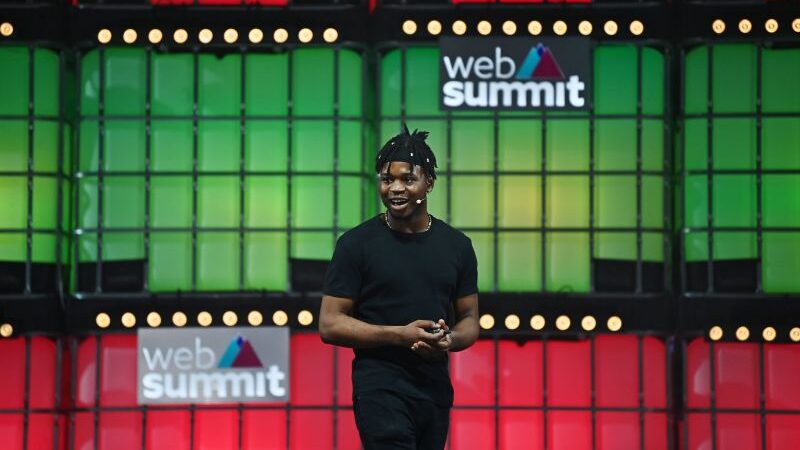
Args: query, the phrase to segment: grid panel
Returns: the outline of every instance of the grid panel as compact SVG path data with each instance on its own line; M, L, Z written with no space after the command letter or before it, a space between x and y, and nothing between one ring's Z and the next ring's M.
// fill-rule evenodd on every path
M339 47L311 48L271 54L246 50L219 56L201 53L160 53L151 48L123 49L110 47L93 50L79 56L79 153L75 158L77 192L75 243L77 263L75 292L290 290L290 262L293 258L328 260L336 237L362 220L373 205L364 201L363 191L371 180L363 175L365 140L369 133L364 114L365 65L360 52Z
M482 292L649 292L666 290L669 217L669 190L664 183L669 169L665 74L667 65L660 50L632 45L598 45L593 51L594 104L590 112L516 112L440 111L438 100L438 74L439 49L423 46L404 46L382 52L379 70L380 140L387 140L399 131L402 120L411 127L430 131L429 144L438 156L437 182L430 198L429 211L462 230L472 239L481 268L478 285Z
M683 201L684 222L682 227L685 282L684 289L691 292L748 292L779 293L800 292L800 285L793 273L800 269L800 256L796 242L800 236L800 172L797 158L800 133L800 91L795 83L787 83L788 77L800 77L800 49L789 47L768 47L764 44L709 44L685 50L684 54L683 135L681 160L684 188Z

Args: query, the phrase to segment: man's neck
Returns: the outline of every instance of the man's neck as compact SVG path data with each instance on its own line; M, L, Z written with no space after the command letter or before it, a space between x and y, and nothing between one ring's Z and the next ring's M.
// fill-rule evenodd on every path
M406 233L418 233L426 231L428 229L431 219L424 204L419 206L412 215L406 218L397 218L387 211L387 218L391 229L395 231Z

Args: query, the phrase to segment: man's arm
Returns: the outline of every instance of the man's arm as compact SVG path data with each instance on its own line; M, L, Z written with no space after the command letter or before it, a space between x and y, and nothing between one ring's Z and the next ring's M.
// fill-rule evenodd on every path
M419 355L429 359L435 359L440 358L442 353L447 351L454 352L463 350L471 346L477 339L479 334L478 311L478 294L473 294L457 299L455 303L455 317L456 323L452 329L452 333L432 344L424 342L416 342L411 348ZM437 324L443 331L449 328L442 319Z
M367 348L383 346L399 346L409 348L416 342L424 342L433 344L441 339L443 335L442 330L430 334L426 329L434 328L436 324L429 320L418 320L404 326L385 326L373 325L354 318L351 315L355 302L351 299L325 295L322 299L319 324L319 330L321 338L325 343L354 348Z

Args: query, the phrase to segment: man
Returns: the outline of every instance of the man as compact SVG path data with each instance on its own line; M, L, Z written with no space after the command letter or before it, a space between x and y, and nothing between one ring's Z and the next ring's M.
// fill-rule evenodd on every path
M446 440L453 395L448 369L448 352L464 350L478 338L477 262L471 242L467 236L427 213L427 195L434 188L436 160L425 140L428 132L409 133L404 125L404 131L387 142L378 154L376 164L380 197L387 211L348 231L338 241L326 277L320 315L319 329L323 342L354 348L353 375L353 400L356 422L364 449L443 449Z

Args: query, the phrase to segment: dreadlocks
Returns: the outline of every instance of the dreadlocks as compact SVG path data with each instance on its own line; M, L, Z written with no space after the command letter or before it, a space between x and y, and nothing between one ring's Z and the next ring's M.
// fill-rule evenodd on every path
M395 161L407 162L412 164L421 166L427 176L435 180L436 176L435 168L437 167L435 155L425 141L429 133L426 131L419 131L415 129L411 134L404 122L402 132L389 140L381 149L377 155L376 166L376 173L380 173L382 169L387 163Z

